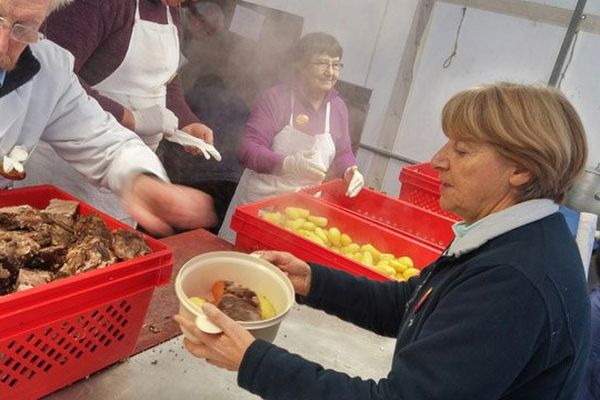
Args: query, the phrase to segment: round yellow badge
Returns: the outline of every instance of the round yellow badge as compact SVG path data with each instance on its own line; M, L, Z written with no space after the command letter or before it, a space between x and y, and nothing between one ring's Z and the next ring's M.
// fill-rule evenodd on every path
M299 125L304 125L309 122L309 118L307 115L303 114L298 114L295 119L295 122Z

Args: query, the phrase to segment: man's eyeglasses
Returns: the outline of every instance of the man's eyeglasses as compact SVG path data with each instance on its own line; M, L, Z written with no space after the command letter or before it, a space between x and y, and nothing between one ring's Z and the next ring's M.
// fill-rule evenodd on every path
M340 71L343 67L343 63L341 62L326 62L320 61L322 62L311 62L311 64L315 66L319 71L323 72L329 69L330 68L334 71Z
M37 30L18 23L12 23L7 19L0 16L0 29L10 29L10 37L16 41L23 43L30 44L35 43L45 38L45 36Z

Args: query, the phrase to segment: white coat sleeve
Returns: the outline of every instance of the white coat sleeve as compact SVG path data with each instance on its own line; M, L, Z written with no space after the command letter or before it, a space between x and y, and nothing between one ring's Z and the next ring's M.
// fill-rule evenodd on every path
M57 69L51 79L63 80L57 89L61 91L49 116L48 122L41 138L53 147L56 153L95 184L108 188L117 194L121 193L129 178L136 173L151 173L166 181L168 177L158 158L151 149L144 144L136 134L120 125L113 116L103 110L97 101L87 95L73 71L73 57L65 51L67 55L59 54L63 62L54 64Z

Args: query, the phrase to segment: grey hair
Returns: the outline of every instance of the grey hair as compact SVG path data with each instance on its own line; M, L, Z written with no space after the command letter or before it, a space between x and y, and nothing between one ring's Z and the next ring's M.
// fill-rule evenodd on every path
M50 3L49 12L52 12L56 10L73 2L75 0L50 0Z

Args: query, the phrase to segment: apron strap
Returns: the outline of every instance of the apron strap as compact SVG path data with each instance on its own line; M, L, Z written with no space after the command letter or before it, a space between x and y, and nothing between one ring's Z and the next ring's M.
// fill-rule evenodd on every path
M172 16L171 11L169 6L166 6L167 14L167 19L168 25L173 25Z
M139 0L136 0L136 5L135 18L136 22L137 20L141 20L139 8Z
M289 126L290 124L291 128L294 128L294 123L293 118L295 102L295 95L292 90L290 101L291 109L290 113Z
M326 109L325 132L323 133L330 134L330 102L328 102L326 106Z

